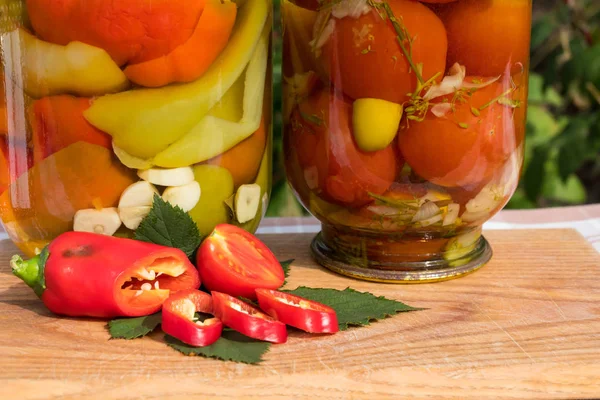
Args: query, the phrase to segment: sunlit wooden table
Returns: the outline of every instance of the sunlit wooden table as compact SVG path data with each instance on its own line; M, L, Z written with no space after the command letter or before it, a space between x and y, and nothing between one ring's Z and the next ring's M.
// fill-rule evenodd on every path
M307 286L343 289L349 287L394 299L428 310L398 315L362 328L355 328L330 336L317 336L291 331L288 343L272 347L260 365L235 364L197 357L186 357L165 346L161 331L134 341L109 340L104 320L58 318L46 310L30 289L11 274L7 260L16 250L8 240L0 241L0 400L43 399L339 399L406 399L421 398L444 399L600 399L600 255L591 245L600 246L600 206L579 208L502 213L486 227L485 233L495 252L492 262L474 274L452 281L423 285L394 285L370 283L344 278L322 269L311 260L308 246L319 225L312 219L265 220L260 235L281 260L294 258L287 287Z

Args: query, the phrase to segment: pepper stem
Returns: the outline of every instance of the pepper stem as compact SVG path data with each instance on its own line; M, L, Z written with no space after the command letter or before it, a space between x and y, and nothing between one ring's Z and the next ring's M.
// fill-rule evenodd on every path
M41 295L38 291L40 286L44 284L40 281L40 256L36 256L28 260L23 260L23 258L18 255L14 255L11 260L10 264L14 274L21 279L39 295Z

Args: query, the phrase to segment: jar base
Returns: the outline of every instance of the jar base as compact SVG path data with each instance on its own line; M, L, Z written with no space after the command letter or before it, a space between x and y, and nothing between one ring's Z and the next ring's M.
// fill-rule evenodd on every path
M375 261L372 257L362 256L344 251L336 251L325 241L323 232L318 232L311 244L311 252L317 263L332 271L345 276L362 280L385 283L409 284L416 283L430 283L444 281L458 278L474 272L485 265L491 259L493 252L489 243L482 235L473 246L473 250L465 254L461 254L459 258L448 260L440 254L424 261L400 261L403 257L400 253L395 261L393 254L387 254L384 261ZM366 240L359 232L355 232L356 238Z

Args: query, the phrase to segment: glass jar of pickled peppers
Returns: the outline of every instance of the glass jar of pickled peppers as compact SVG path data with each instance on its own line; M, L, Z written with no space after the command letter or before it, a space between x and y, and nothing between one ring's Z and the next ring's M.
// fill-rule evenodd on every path
M29 256L60 234L70 230L93 232L109 235L130 236L151 210L156 195L189 214L203 234L208 234L217 223L233 223L255 232L268 203L271 181L271 81L270 44L272 20L271 0L113 0L4 0L0 2L2 68L0 122L0 217L10 238Z
M532 0L283 0L284 48L283 62L286 171L292 186L305 207L322 222L322 230L312 243L313 255L322 265L339 273L368 280L392 282L423 282L443 280L470 273L485 264L493 253L481 233L482 224L504 207L516 188L523 163Z

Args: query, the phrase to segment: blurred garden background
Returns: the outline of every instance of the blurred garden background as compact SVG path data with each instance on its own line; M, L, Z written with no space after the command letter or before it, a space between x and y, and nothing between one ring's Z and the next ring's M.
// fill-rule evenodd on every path
M509 208L533 208L592 203L600 203L600 0L533 0L534 8L531 49L531 68L525 163L519 189L509 204ZM275 109L274 132L275 142L273 191L271 204L268 211L268 216L298 216L308 214L296 200L285 179L282 154L281 83L281 29L279 9L279 0L274 0L276 28L274 46L274 81Z

